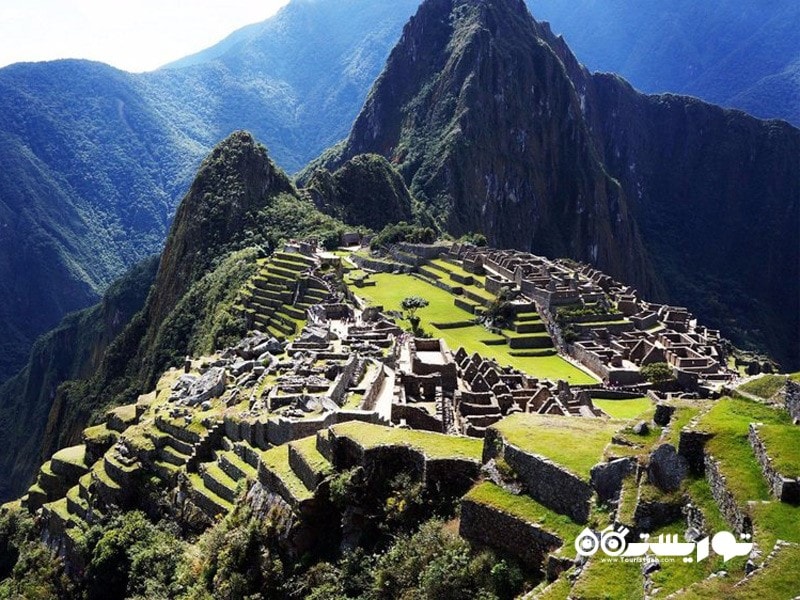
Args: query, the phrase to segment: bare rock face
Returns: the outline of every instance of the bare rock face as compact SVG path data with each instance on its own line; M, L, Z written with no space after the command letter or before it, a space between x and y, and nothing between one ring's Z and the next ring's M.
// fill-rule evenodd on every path
M654 485L663 491L670 492L678 490L683 479L687 476L688 470L688 465L686 459L677 453L674 447L669 444L663 444L656 449L650 456L650 460L647 472L649 481Z

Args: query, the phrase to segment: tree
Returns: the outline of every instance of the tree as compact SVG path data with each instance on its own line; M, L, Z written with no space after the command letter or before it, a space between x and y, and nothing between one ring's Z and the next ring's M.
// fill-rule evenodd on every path
M666 363L652 363L641 368L641 374L646 380L654 384L658 384L665 383L674 379L672 368Z
M401 303L401 307L406 314L406 317L411 324L413 333L417 334L419 330L420 317L416 314L418 310L426 307L429 305L429 301L419 296L411 296L403 299Z

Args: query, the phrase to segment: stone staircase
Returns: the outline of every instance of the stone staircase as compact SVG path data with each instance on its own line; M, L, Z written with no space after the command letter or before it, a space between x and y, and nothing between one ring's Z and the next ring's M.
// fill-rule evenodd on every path
M317 264L314 259L297 254L277 253L269 259L263 261L260 270L240 294L240 309L247 322L248 329L261 331L281 340L294 336L306 318L306 310L312 305L322 301L327 297L329 291L314 278L309 276L310 270Z

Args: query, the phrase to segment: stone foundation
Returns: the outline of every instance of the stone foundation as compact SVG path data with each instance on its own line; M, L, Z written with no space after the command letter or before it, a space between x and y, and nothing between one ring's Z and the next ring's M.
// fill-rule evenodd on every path
M733 528L737 534L748 533L752 533L752 522L744 507L738 505L727 485L725 477L721 474L718 463L714 457L710 455L706 455L705 460L705 474L711 488L712 495L726 520Z
M558 537L531 524L492 507L477 503L466 499L461 505L461 513L459 534L467 540L494 548L508 553L518 558L529 567L541 570L545 558L549 552L561 546L564 542Z
M760 465L765 478L769 484L772 493L778 501L795 504L800 503L800 479L788 477L778 472L773 466L772 461L768 455L767 449L763 441L759 436L758 424L750 424L748 438L753 449L755 455Z

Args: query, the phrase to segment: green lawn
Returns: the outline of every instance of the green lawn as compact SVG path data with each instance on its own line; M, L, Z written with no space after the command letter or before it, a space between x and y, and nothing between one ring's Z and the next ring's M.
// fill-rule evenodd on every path
M744 399L723 398L700 418L697 429L714 434L707 444L706 451L716 457L722 472L728 479L728 484L738 503L744 506L750 500L770 500L769 490L748 439L749 424L755 422L767 424L790 424L788 413L759 403Z
M764 568L757 571L740 585L736 585L742 578L734 576L713 578L702 581L674 597L680 600L702 600L724 598L728 600L777 599L791 598L796 597L798 590L798 583L796 566L800 558L800 546L789 546L782 549Z
M617 419L633 419L639 416L652 407L652 401L646 397L622 400L598 399L593 400L594 405L602 410L611 417Z
M603 459L603 451L613 435L624 425L623 421L615 420L518 413L505 418L491 427L498 431L507 442L525 451L544 456L569 469L582 478L587 480L591 468Z
M464 458L479 461L482 455L483 441L473 438L453 436L418 430L410 430L380 426L358 422L349 422L333 426L331 429L336 435L350 439L365 449L382 446L399 445L408 446L422 452L426 457L434 459L441 458Z
M54 454L52 458L53 460L81 467L86 467L85 461L86 449L85 445L80 445L63 449Z
M574 541L585 527L576 523L566 516L555 512L541 505L527 495L515 495L490 482L483 482L474 487L464 498L496 509L525 521L538 525L543 529L560 537L564 542L565 554L574 556Z
M787 375L765 375L740 386L738 389L749 394L768 400L783 390L786 384Z
M797 426L791 425L765 424L758 429L758 434L766 447L768 456L772 459L774 468L783 475L790 478L800 477L800 430Z
M261 459L263 466L277 475L295 499L301 501L313 497L313 493L308 490L289 465L288 444L281 445L261 453Z
M299 453L314 472L321 475L328 473L332 468L330 462L317 450L316 443L316 435L294 441L288 444Z
M403 274L381 274L371 276L376 286L352 289L355 293L374 305L381 305L386 310L400 311L400 304L405 297L417 295L427 299L430 305L418 312L422 327L431 334L444 339L453 352L462 346L470 354L477 352L483 357L496 360L502 365L510 366L538 378L554 380L562 379L576 385L585 385L598 382L596 378L574 366L559 356L520 357L511 355L509 345L485 345L481 340L494 339L498 337L480 325L451 329L438 329L431 323L450 323L474 320L475 316L454 305L454 296L418 278ZM407 322L402 322L403 327L410 328Z
M641 564L633 562L621 562L606 559L598 552L589 562L575 583L569 597L574 600L639 600L644 598L643 576L641 570Z

